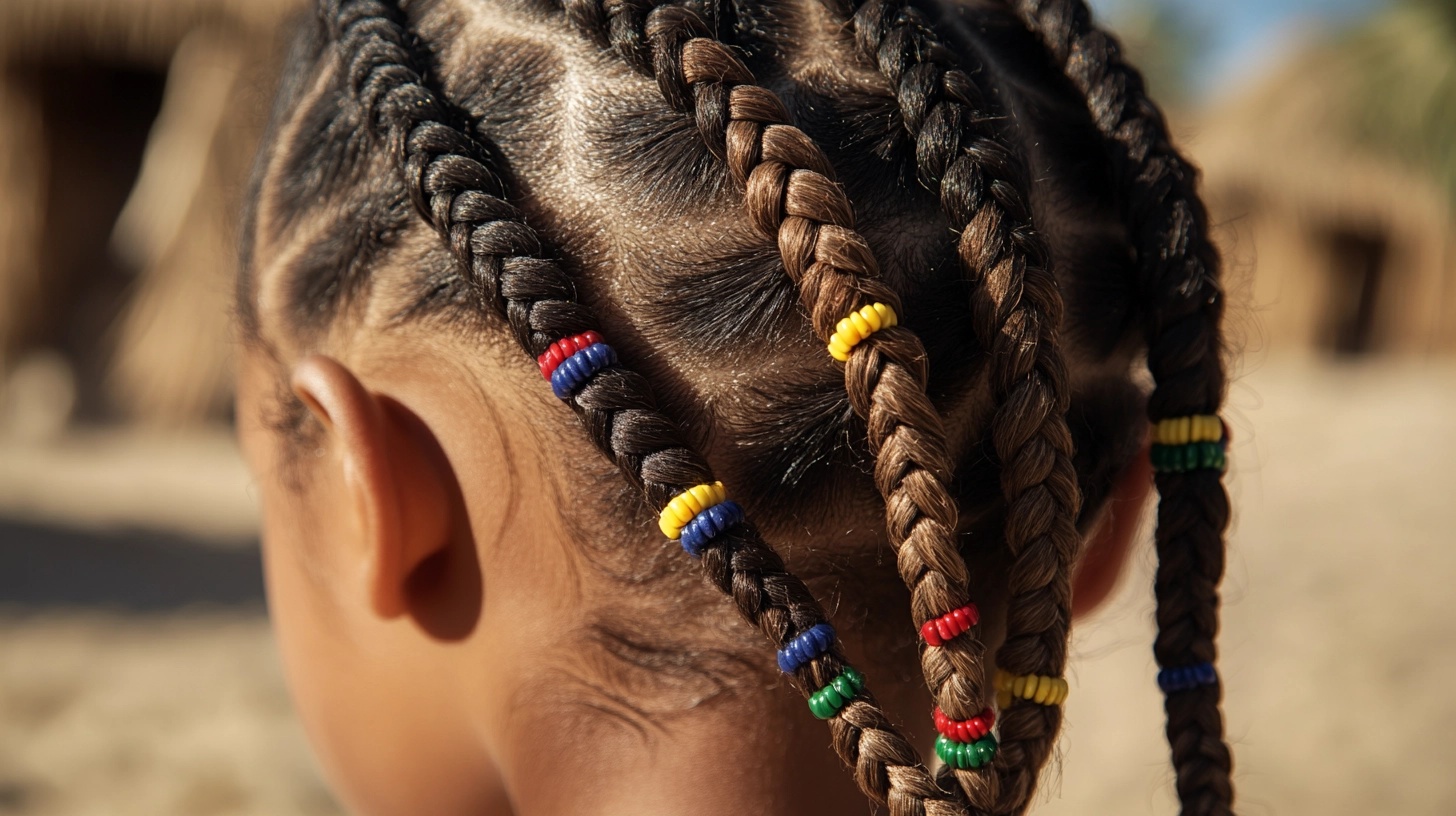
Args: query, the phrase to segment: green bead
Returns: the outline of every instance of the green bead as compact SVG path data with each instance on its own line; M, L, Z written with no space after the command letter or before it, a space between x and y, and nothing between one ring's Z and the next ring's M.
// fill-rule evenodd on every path
M1155 471L1162 471L1165 467L1166 458L1164 446L1156 444L1151 447L1150 456L1151 463Z
M852 667L846 667L831 683L811 694L808 701L811 710L819 719L828 719L834 716L853 698L864 689L864 677Z
M939 735L936 741L936 752L942 761L948 765L954 765L955 752L954 751L955 743L951 741L943 735Z
M822 692L816 692L809 697L809 706L813 714L820 719L828 719L834 716L836 710L828 705L824 699Z
M988 734L969 746L972 750L973 754L970 767L980 768L992 761L997 751L997 743L992 735Z
M1183 471L1190 471L1199 468L1199 446L1196 444L1190 444L1183 447Z

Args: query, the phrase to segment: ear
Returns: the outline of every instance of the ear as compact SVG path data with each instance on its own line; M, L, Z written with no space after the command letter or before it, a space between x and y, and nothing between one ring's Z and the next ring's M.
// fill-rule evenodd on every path
M428 432L410 411L389 397L371 392L350 369L331 357L310 354L296 365L291 380L294 391L324 427L330 467L336 467L361 540L346 556L358 566L365 601L380 618L396 618L409 611L408 586L409 578L426 560L450 544L451 516L446 465L433 455Z
M1072 611L1074 619L1095 610L1113 593L1139 530L1145 505L1153 487L1153 476L1148 446L1143 449L1126 467L1118 477L1106 506L1095 523L1073 575Z

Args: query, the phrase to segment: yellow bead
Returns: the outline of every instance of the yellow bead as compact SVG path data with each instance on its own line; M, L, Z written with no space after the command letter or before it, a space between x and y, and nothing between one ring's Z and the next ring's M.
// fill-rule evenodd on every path
M1052 678L1042 677L1037 677L1036 691L1034 697L1028 697L1039 704L1046 705L1053 696L1054 686Z
M1059 705L1064 702L1069 692L1069 684L1062 678L1034 675L1014 676L998 671L995 680L997 691L997 704L1003 708L1009 706L1015 698L1021 698L1043 705Z
M659 520L659 527L666 537L672 540L680 539L682 529L696 516L708 508L726 501L726 489L720 481L710 485L706 484L695 486L671 499L661 512Z
M895 326L897 322L897 317L893 309L881 302L862 307L838 322L835 331L827 344L827 350L833 358L842 362L847 361L853 348L869 336L883 328Z
M866 306L860 310L858 314L861 320L867 324L868 328L867 334L882 329L883 323L880 313L872 306Z
M715 492L712 485L700 485L691 488L688 494L690 498L689 504L691 505L695 515L700 513L708 507L717 503Z

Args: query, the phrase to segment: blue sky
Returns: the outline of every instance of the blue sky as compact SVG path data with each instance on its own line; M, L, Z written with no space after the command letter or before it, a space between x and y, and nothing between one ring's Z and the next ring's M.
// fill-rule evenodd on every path
M1363 15L1382 4L1379 0L1157 0L1161 4L1175 7L1206 34L1209 50L1196 69L1198 91L1216 93L1221 86L1244 75L1250 68L1267 64L1269 59L1302 23L1313 21L1337 24ZM1115 22L1118 8L1136 4L1139 0L1090 0L1091 4L1105 20Z

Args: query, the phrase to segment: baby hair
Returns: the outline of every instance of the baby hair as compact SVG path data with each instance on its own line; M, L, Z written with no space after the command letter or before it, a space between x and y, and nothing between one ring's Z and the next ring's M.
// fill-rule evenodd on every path
M519 47L530 70L493 74L489 60L467 61L475 76L450 69L448 36L470 12L447 1L323 0L292 53L246 220L238 310L247 340L267 346L256 288L263 254L287 269L282 321L298 339L321 334L379 286L413 291L400 321L464 311L485 334L503 328L657 520L657 525L763 635L865 795L894 814L1023 814L1060 731L1079 533L1147 432L1132 416L1145 401L1130 370L1144 350L1156 387L1147 404L1159 490L1157 656L1184 813L1231 813L1230 755L1223 741L1214 645L1228 503L1224 491L1219 269L1192 168L1178 155L1138 76L1078 1L912 6L903 0L715 4L696 0L564 0L562 7L530 0L510 9L546 34ZM613 60L657 88L661 132L631 135L582 121L576 150L607 142L611 161L652 168L653 184L622 178L620 197L683 216L730 198L777 257L698 258L691 240L663 238L664 252L690 256L651 303L632 303L595 279L661 281L660 272L602 272L612 264L534 202L553 190L512 166L497 143L530 127L529 106L508 102L551 85L553 38L592 42L604 76ZM863 495L841 485L864 457L883 505L883 533L908 594L923 678L935 704L937 774L875 700L873 679L850 665L824 607L755 524L810 496ZM747 408L708 410L662 359L688 324L704 357L764 359L792 369L774 395L747 394ZM451 259L379 278L418 218L431 228ZM985 600L972 595L996 575L1000 646L988 655ZM1056 225L1107 204L1107 229L1084 232ZM743 431L736 456L712 454L724 427ZM766 403L794 405L787 418L763 419ZM875 219L921 223L888 235ZM1081 255L1075 269L1057 267L1068 246ZM785 338L787 353L765 349L768 337ZM822 357L803 361L807 333Z

